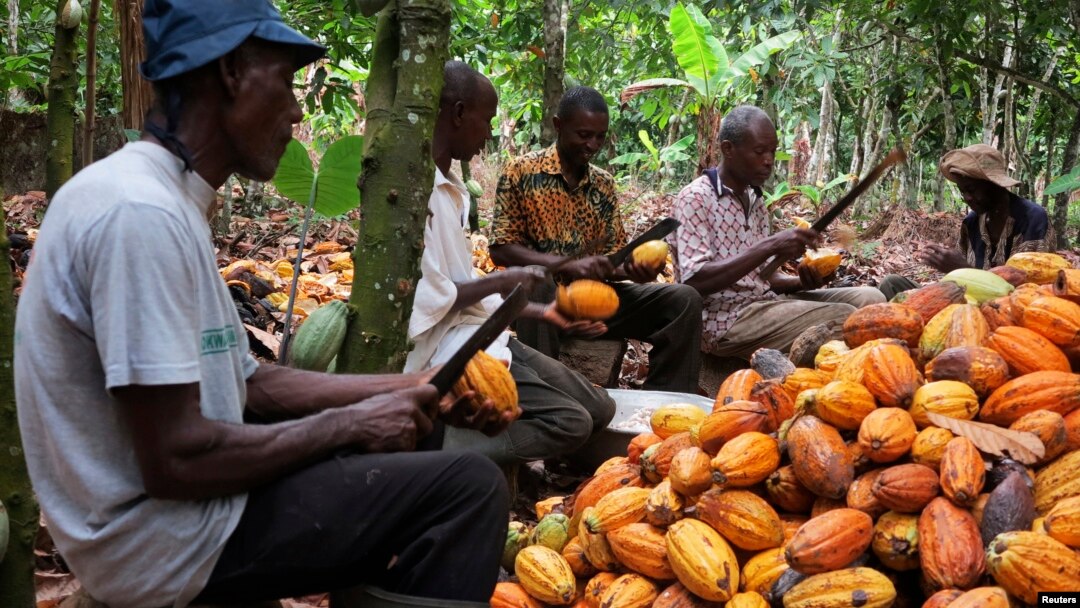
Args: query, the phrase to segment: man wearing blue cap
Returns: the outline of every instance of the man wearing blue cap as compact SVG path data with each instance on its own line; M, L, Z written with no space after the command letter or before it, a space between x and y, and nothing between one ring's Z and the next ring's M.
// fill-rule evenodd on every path
M499 469L480 455L412 451L438 418L450 424L497 434L510 423L489 404L470 415L463 401L440 400L426 373L380 376L325 375L259 364L248 353L245 331L217 269L208 222L217 189L232 172L262 181L271 178L301 113L292 87L294 70L321 57L325 49L285 25L268 0L147 1L143 17L148 52L142 75L154 83L157 100L141 140L80 172L55 195L39 235L18 310L16 333L16 395L26 456L34 486L58 549L88 592L112 608L182 607L191 603L249 601L365 587L363 605L485 605L495 585L508 513L508 495Z

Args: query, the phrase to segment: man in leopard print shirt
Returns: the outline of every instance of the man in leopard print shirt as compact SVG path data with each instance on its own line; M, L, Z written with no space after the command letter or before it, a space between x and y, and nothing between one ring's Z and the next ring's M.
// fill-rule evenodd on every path
M505 266L551 265L569 256L584 256L561 269L559 280L591 279L611 281L620 301L618 313L606 322L604 337L637 339L652 344L645 389L697 393L700 357L701 296L688 286L655 284L658 269L640 266L630 260L616 269L604 254L615 252L627 242L612 176L589 162L606 141L609 119L608 107L602 95L588 87L574 87L563 96L553 121L557 132L556 145L512 160L504 169L498 184L490 255L495 263ZM523 319L517 323L518 339L553 358L559 356L561 332L554 326ZM554 296L554 282L533 295L549 302ZM592 242L600 242L599 251L584 251Z

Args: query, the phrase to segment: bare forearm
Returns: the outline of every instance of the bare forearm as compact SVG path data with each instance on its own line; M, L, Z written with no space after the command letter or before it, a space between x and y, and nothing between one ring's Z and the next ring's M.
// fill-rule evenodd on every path
M685 283L694 288L703 296L708 296L732 285L761 265L767 260L770 254L769 250L756 244L743 253L726 259L707 263Z
M145 481L157 480L157 487L148 487L148 492L154 497L181 500L197 500L230 495L248 491L327 457L338 450L351 447L349 428L343 422L342 410L332 410L313 415L303 419L268 425L245 424L241 425L207 421L203 427L191 434L189 441L162 466L168 470L144 474Z
M543 266L550 266L563 260L561 256L538 252L523 245L517 244L503 244L490 246L490 256L495 264L506 267L515 266L528 266L532 265Z
M327 409L337 408L364 400L373 396L417 385L417 376L410 374L359 375L351 374L327 374L294 369L276 365L264 364L248 379L247 387L248 396L246 406L250 412L267 421L291 420L311 415Z
M776 271L773 276L768 278L772 291L778 294L786 294L795 292L804 289L800 278Z
M455 283L457 290L456 298L450 310L454 312L475 304L489 296L503 291L506 277L502 272L496 272L486 276L465 282Z

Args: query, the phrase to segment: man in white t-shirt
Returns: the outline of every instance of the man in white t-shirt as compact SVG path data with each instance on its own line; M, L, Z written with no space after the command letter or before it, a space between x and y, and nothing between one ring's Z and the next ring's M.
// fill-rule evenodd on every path
M467 415L462 401L440 400L426 373L376 376L325 375L257 363L249 354L245 331L217 267L207 220L217 190L233 172L262 182L271 178L302 114L293 90L294 70L321 57L325 49L285 25L268 0L233 0L213 3L147 0L143 17L148 51L141 73L155 84L156 101L141 140L84 169L57 192L43 224L18 306L15 355L18 414L31 479L58 549L89 594L113 608L148 608L280 598L371 585L364 594L394 598L394 605L486 606L496 581L508 514L508 494L500 470L480 455L412 451L430 431L435 418L494 434L509 424L489 403Z
M472 248L467 234L470 193L450 168L453 160L470 161L491 137L491 121L497 112L497 93L488 79L460 61L446 63L443 88L432 146L436 169L435 185L430 199L422 267L408 333L415 345L406 364L406 372L444 362L483 322L514 286L520 283L529 291L546 277L539 268L511 268L479 278L472 265ZM506 331L486 351L507 362L518 389L522 415L502 434L490 437L469 429L447 429L443 448L481 452L501 464L550 458L570 454L608 424L614 414L614 403L604 390L593 386L584 376L512 338ZM543 320L573 334L599 335L606 329L602 323L568 321L555 310L554 304L530 304L521 316Z

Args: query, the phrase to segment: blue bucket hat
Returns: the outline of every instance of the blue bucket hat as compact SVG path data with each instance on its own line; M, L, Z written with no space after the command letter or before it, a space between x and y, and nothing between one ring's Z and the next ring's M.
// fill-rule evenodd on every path
M145 0L143 19L147 59L139 65L142 76L150 81L159 81L185 73L217 59L236 49L250 36L296 47L297 69L324 56L326 49L284 23L279 13L269 0Z

